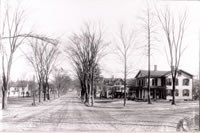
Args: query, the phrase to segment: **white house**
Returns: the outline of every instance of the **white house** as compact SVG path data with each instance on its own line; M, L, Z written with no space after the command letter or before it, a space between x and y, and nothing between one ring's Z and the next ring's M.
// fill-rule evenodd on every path
M13 86L10 87L8 91L8 97L26 97L30 96L31 92L28 86L28 83L25 87Z
M171 72L169 71L157 71L156 67L155 70L151 71L150 74L150 97L153 99L162 99L171 100L172 98L172 81ZM192 75L187 72L182 70L178 70L178 72L176 80L175 95L175 99L188 100L192 100L192 85L193 75ZM141 99L147 99L148 97L148 89L147 85L148 81L148 71L144 70L140 70L136 76L134 80L134 84L130 87L130 91L134 92L136 96L136 98Z
M176 80L175 99L183 99L185 100L192 99L192 75L182 70L179 70L177 76ZM172 99L171 92L172 94L172 82L171 73L168 73L166 76L166 83L167 95L166 99Z

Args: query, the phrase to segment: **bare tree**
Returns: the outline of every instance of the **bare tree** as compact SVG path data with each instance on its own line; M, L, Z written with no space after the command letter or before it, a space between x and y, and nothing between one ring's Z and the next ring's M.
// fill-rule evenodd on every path
M63 68L59 68L61 69L55 69L54 72L54 78L53 82L57 90L58 97L62 95L60 94L64 94L66 90L70 87L71 81L70 77L67 75Z
M10 80L11 70L13 62L14 55L16 51L23 42L26 37L27 36L19 37L21 38L15 37L12 36L17 36L21 34L23 26L24 26L24 11L19 10L18 8L13 10L12 10L7 6L5 13L4 19L2 19L3 21L3 27L1 35L1 47L2 69L2 79L3 83L2 90L3 97L2 98L2 109L5 109L7 106L7 92L9 88L9 84ZM3 40L4 36L7 36L7 38Z
M9 1L7 1L7 5L4 12L0 14L4 14L1 17L2 22L2 26L0 38L0 44L2 63L1 61L2 69L2 95L2 109L5 109L7 105L7 92L9 88L9 84L11 75L11 70L13 62L13 58L14 58L16 52L23 43L27 38L35 38L42 41L50 43L54 45L58 43L58 41L54 39L51 39L48 37L41 35L34 34L30 32L28 33L24 33L23 29L25 22L25 11L21 9L18 2L16 9L15 7L10 8ZM3 4L2 2L1 5Z
M35 100L36 102L35 98L36 94L36 87L37 83L35 81L35 76L32 77L34 78L30 81L29 82L29 89L31 90L31 94L33 98L33 102L32 105L35 106L36 104Z
M41 91L43 91L44 97L43 97L45 102L46 98L46 93L47 91L49 92L49 85L48 80L49 82L49 77L54 67L56 60L58 56L58 50L56 46L56 45L49 44L48 42L45 42L41 40L35 39L31 39L30 44L31 52L30 50L29 55L26 53L24 53L24 54L29 62L33 68L35 72L38 82L39 88L38 90L39 94L39 102L41 102ZM48 99L50 99L49 93L48 94ZM47 90L46 89L47 87Z
M44 71L44 61L43 57L45 45L44 43L39 41L40 40L35 39L31 39L30 43L31 51L30 50L29 55L26 53L24 53L24 54L29 62L33 68L35 72L38 83L38 85L39 89L38 87L39 102L41 102L41 92L43 89L43 85L45 76Z
M126 95L127 89L127 78L128 74L130 71L130 69L128 67L128 63L131 56L129 55L133 52L135 44L134 32L129 33L131 34L126 34L124 30L124 26L122 24L120 27L119 40L119 42L116 46L117 50L116 52L124 66L124 73L123 71L124 77L124 106L126 105L127 93Z
M145 32L141 32L144 34L145 38L145 48L147 45L148 64L148 80L147 85L148 97L148 104L151 104L150 91L151 93L150 82L150 77L151 73L150 75L151 69L150 70L151 62L151 55L153 48L153 44L155 40L158 40L155 37L156 31L156 27L155 29L156 25L155 18L152 10L148 2L147 5L147 6L145 10L144 11L144 16L139 18L142 20L142 30Z
M183 41L185 32L187 15L185 10L182 16L180 13L178 17L177 17L171 12L169 8L166 8L163 13L160 9L160 11L157 10L157 15L160 22L162 26L163 31L164 31L168 46L168 52L166 51L168 63L169 63L171 69L172 85L172 105L176 104L175 103L175 85L177 74L179 67L179 63L180 65L181 58L186 47L183 47Z
M85 96L85 98L84 102L88 104L88 106L93 106L94 100L94 84L93 86L94 80L94 71L98 64L100 59L104 56L103 51L106 45L103 40L102 32L101 29L97 29L93 28L89 24L85 24L84 30L82 30L80 34L74 34L70 39L71 44L70 47L67 47L66 52L71 59L73 67L80 82L81 88L82 88L81 93L81 97L84 98Z
M44 99L45 101L45 96L47 91L47 99L50 100L50 92L49 81L49 77L51 74L54 68L55 68L56 62L60 53L58 50L58 47L54 46L56 45L51 45L47 43L47 46L45 46L44 53L44 73L45 77L44 88L43 87L44 91Z

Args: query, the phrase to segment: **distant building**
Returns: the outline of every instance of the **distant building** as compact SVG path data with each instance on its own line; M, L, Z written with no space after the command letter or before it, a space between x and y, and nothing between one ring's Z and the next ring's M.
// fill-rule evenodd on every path
M99 77L97 80L96 79L94 83L95 89L94 90L95 98L103 96L102 95L103 85L103 81L104 81L103 77Z
M101 96L107 98L120 98L124 96L124 83L123 79L119 78L104 78L103 81L103 87L101 91ZM128 91L128 86L127 88L127 93Z
M155 70L150 72L150 96L153 99L164 99L171 100L172 98L172 84L171 71L157 71L155 68ZM176 77L176 82L175 99L190 100L192 99L192 85L193 75L189 74L189 73L182 70L178 70L177 79ZM147 99L148 97L148 89L147 85L148 81L148 71L144 70L140 70L135 77L135 78L130 86L129 94L130 93L135 93L136 98L141 99Z
M31 90L29 88L28 84L25 86L20 86L22 87L18 86L12 85L11 86L8 90L8 97L27 97L31 96Z

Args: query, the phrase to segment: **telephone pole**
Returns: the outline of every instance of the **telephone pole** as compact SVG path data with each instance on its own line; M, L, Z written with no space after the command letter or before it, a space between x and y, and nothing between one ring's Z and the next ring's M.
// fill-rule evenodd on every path
M199 131L200 131L200 86L199 86ZM200 82L200 38L199 38L199 82ZM200 32L199 32L199 35L200 35ZM199 37L200 37L200 36Z
M147 19L148 23L147 26L148 30L147 35L148 33L148 88L147 86L148 92L148 104L151 104L151 98L150 93L151 95L150 84L150 58L151 54L150 56L151 52L151 42L150 35L151 37L150 24L150 15L149 6L148 8L147 15L148 19L147 17L148 21Z

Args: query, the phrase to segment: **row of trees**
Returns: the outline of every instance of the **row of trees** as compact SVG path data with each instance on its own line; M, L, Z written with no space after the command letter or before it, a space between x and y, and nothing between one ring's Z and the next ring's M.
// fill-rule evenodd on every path
M166 51L167 60L169 64L171 72L172 78L172 104L175 104L175 80L177 76L177 71L178 71L181 58L186 47L184 47L184 39L187 15L186 12L177 15L173 14L169 7L164 10L160 10L156 9L153 11L148 4L148 8L145 10L145 14L142 19L143 23L143 30L145 38L145 47L147 47L148 63L148 103L151 104L150 95L150 58L152 54L151 52L153 48L152 44L153 44L157 41L156 36L160 36L157 34L156 27L160 26L164 34L161 34L160 37L166 40ZM68 48L67 52L70 56L72 58L72 62L74 66L76 73L81 85L82 93L81 92L82 99L86 99L84 101L90 105L90 98L92 107L94 100L94 95L93 91L94 91L93 85L94 81L95 69L98 65L99 60L102 56L101 51L103 45L104 45L102 36L95 31L96 30L91 30L89 25L85 25L86 29L79 34L74 34L70 40L72 44L70 48ZM129 73L128 63L130 58L133 59L129 54L140 48L145 48L141 45L138 47L135 43L135 36L133 32L129 33L125 33L124 26L120 26L120 27L117 46L117 52L116 52L119 56L121 60L124 65L124 91L126 92L127 84L127 77ZM124 94L124 107L126 104L126 93Z
M103 34L101 30L88 24L85 24L85 26L83 30L78 34L73 34L70 38L70 46L66 48L66 51L67 55L71 60L75 71L80 83L81 89L81 97L84 102L89 106L93 106L94 102L94 83L99 76L100 72L100 70L98 66L98 64L100 60L104 55L103 53L104 49L107 44L108 43L105 43L103 38Z
M34 38L35 39L31 39L30 44L31 50L29 53L29 55L25 54L25 55L27 59L34 69L37 78L39 89L39 102L41 102L41 92L42 90L44 95L43 97L45 102L47 95L47 99L50 100L50 90L49 81L49 77L53 70L53 69L55 66L56 61L59 54L57 47L56 48L57 44L51 44L47 42L42 41Z
M24 30L25 25L25 12L19 6L17 3L17 7L12 7L11 9L11 5L9 1L0 4L6 5L4 10L1 10L0 22L1 26L0 35L1 63L2 73L2 109L6 109L7 105L7 95L10 85L11 69L12 71L13 62L16 52L23 45L28 44L29 49L28 53L23 52L27 60L28 60L35 72L35 76L37 80L38 84L39 102L41 102L41 91L44 95L44 100L50 99L50 89L49 82L50 76L55 67L58 56L60 53L58 49L59 40L51 38L44 35L35 34L32 32L28 32ZM35 87L33 79L31 86L32 88ZM35 94L32 95L35 97ZM37 91L33 91L34 93ZM35 100L33 103L35 104ZM5 6L0 6L3 7Z
M13 59L17 50L22 44L26 43L30 48L29 54L24 52L24 54L34 70L38 84L39 102L41 101L41 91L45 95L43 100L50 99L49 91L50 89L49 84L49 80L56 65L56 62L60 53L58 49L59 41L45 36L23 31L24 23L24 11L18 10L21 8L12 8L7 7L1 19L0 48L1 46L2 84L2 109L6 108L7 102L7 92L9 87L11 74L11 70L13 62ZM70 44L65 51L67 55L71 60L75 71L80 83L81 89L81 99L90 106L93 106L94 100L94 85L98 80L100 74L100 70L99 66L100 60L105 54L104 50L106 45L108 45L103 37L103 32L99 26L98 28L87 23L80 33L74 33L70 38ZM182 54L185 49L182 45L185 31L185 25L187 16L185 12L183 16L179 15L177 20L170 10L167 7L165 11L157 10L157 8L153 18L159 21L166 39L168 50L166 50L167 57L171 70L173 89L172 88L173 96L172 104L175 104L175 81ZM126 34L122 25L120 29L119 41L117 45L118 54L122 60L124 67L124 91L126 92L128 69L127 65L130 58L129 57L133 50L138 48L135 45L135 37L132 32L130 34ZM151 50L153 29L157 24L151 22L153 13L150 12L150 7L148 7L144 18L144 26L146 41L145 46L147 43L148 49L148 66L150 66L150 50ZM63 77L60 77L56 82L57 88L62 88L60 83ZM149 89L148 98L150 104L150 92L149 79L148 84ZM126 104L126 93L124 93L124 107ZM148 67L149 71L148 75L150 80L150 67ZM55 70L59 73L61 71ZM55 76L61 76L58 74Z

